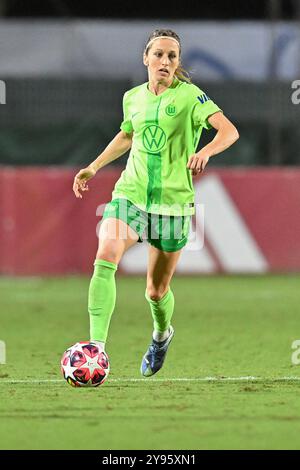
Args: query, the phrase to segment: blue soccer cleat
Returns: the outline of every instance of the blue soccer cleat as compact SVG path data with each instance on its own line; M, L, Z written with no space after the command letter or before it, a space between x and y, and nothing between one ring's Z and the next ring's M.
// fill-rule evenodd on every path
M146 377L150 377L159 371L163 365L169 345L174 335L174 330L172 326L169 327L170 333L168 338L162 342L158 342L152 339L152 341L147 351L142 360L141 367L141 374Z

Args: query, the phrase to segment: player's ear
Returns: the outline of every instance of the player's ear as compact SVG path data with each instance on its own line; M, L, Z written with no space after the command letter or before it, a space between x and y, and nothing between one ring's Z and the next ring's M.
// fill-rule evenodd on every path
M143 53L143 62L145 66L148 66L149 65L148 60L148 59L145 53Z

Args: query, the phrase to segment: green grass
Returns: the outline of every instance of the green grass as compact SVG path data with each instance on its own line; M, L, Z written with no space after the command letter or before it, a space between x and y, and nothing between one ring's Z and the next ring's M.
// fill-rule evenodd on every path
M291 364L292 342L300 338L299 293L300 276L291 276L174 278L172 286L176 299L176 311L174 317L175 336L163 370L151 379L135 381L125 379L140 379L139 366L151 336L151 320L149 308L144 298L145 278L118 278L118 296L116 309L112 321L107 349L111 363L110 379L101 387L93 389L74 389L64 382L52 382L30 383L30 380L60 379L59 359L63 351L76 341L88 339L88 317L85 311L89 279L76 277L62 278L0 279L1 339L7 343L7 364L0 366L0 449L296 449L300 449L299 438L300 418L299 395L300 380L275 380L287 376L300 377L300 367ZM256 376L257 381L174 381L170 378L204 378L209 376L220 377ZM29 383L13 383L9 381L20 379Z

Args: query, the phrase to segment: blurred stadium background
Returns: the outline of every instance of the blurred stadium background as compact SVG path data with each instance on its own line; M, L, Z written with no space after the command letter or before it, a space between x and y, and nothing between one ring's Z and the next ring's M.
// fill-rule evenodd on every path
M7 345L7 362L0 370L3 395L0 405L2 429L0 448L92 448L115 449L150 448L154 449L211 448L299 448L298 435L299 411L297 378L290 359L291 345L299 331L300 214L300 0L285 0L182 2L173 7L164 2L152 9L126 2L85 2L74 0L0 0L0 282L1 338ZM236 125L241 137L231 149L211 159L203 177L195 179L196 202L204 207L204 248L192 241L183 251L173 283L176 294L176 341L158 381L139 383L139 360L149 339L151 320L143 295L147 257L145 242L126 253L118 270L118 297L108 347L112 363L111 378L97 395L82 389L74 401L74 391L61 384L58 364L62 351L71 344L87 338L88 318L86 310L88 283L97 246L96 227L101 219L101 206L110 200L111 191L126 162L127 154L99 172L82 200L75 199L71 186L75 172L95 158L119 130L122 119L122 96L127 89L148 80L142 61L143 46L152 30L161 27L172 28L182 37L184 67L190 71L193 82L206 92ZM203 219L193 220L198 233L203 234ZM213 138L213 131L202 135L200 145ZM259 376L261 381L248 384L247 377ZM80 433L72 433L80 422Z
M109 200L112 187L126 162L127 154L99 173L84 201L76 201L70 189L75 170L86 165L96 157L118 131L122 116L122 96L126 90L147 80L146 70L142 63L143 46L150 32L155 28L166 26L175 29L182 38L184 66L190 71L193 81L211 97L237 125L241 136L239 142L225 153L212 159L204 177L195 182L198 203L204 203L206 246L201 252L183 255L178 272L237 272L300 271L299 211L300 205L300 129L299 125L300 107L295 80L300 79L300 1L269 0L249 2L241 8L239 2L210 2L206 5L179 8L174 11L162 5L157 16L130 5L116 8L115 4L102 6L62 0L34 1L2 1L0 5L0 78L6 89L5 104L0 105L1 210L0 253L0 274L90 273L97 242L94 230L100 217L95 208ZM125 258L121 267L124 271L143 272L145 267L138 252L146 250L143 244ZM200 145L212 138L212 133L204 133Z

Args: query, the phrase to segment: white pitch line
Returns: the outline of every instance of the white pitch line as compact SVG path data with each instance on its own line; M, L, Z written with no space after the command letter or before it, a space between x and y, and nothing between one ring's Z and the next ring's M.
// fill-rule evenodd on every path
M145 383L158 382L252 382L256 381L263 382L273 382L296 381L300 381L300 376L282 377L266 377L244 376L239 377L216 377L182 378L114 378L108 379L106 383L120 383L141 382ZM50 383L57 384L66 382L62 379L36 379L20 380L22 379L2 380L0 377L0 384L37 384Z

